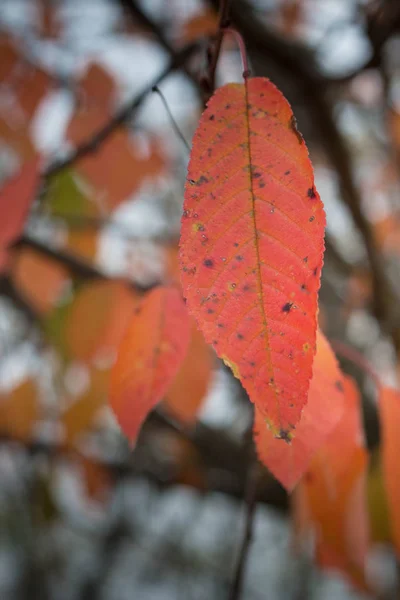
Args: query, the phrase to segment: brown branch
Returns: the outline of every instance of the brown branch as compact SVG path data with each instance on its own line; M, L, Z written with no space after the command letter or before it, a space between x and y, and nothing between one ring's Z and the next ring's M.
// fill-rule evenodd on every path
M141 286L129 280L124 280L122 277L114 278L107 275L93 265L83 260L76 255L72 253L49 246L40 241L25 235L19 238L13 246L15 248L30 248L49 258L53 259L66 267L72 274L81 279L88 280L99 279L111 281L116 280L125 282L127 286L132 287L137 291L146 292L160 282L156 282L149 286Z

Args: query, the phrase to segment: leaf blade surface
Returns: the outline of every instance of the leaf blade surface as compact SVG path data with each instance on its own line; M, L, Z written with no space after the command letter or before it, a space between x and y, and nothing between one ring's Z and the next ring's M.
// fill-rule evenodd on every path
M214 94L201 118L194 137L186 187L180 246L181 277L189 311L195 316L207 342L213 345L217 353L232 369L268 421L275 436L284 438L296 425L306 402L315 350L317 298L323 258L325 217L322 204L314 186L313 171L304 142L297 130L289 104L269 80L255 77L243 84L228 84Z

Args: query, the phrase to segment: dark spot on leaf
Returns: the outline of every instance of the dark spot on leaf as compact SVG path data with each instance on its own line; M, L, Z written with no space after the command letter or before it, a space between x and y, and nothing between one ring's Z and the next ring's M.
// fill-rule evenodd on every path
M266 184L265 183L263 180L260 180L259 184L259 188L264 188Z
M309 222L313 222L315 220L315 216L311 216L309 219Z
M293 303L289 302L287 302L282 308L282 312L290 312L291 308L293 307Z
M233 245L236 247L239 247L239 243L235 242L234 243Z
M318 270L318 268L316 267L313 272L313 275L316 276L317 276Z
M206 259L203 261L203 265L206 267L210 268L214 265L214 261L211 259Z
M226 109L229 109L231 106L228 102L225 106Z
M303 258L303 262L307 263L308 261L308 256L307 256Z
M184 218L188 218L189 216L189 212L188 210L184 210L183 212L183 216Z
M307 288L305 284L303 284L300 286L301 290L305 291Z
M204 225L199 225L198 227L198 231L205 231L205 229Z
M338 379L335 383L335 387L342 393L344 392L344 390L342 382L339 380Z
M242 289L245 292L249 291L251 289L249 285L245 284Z
M270 383L274 383L274 379L272 376L269 381Z
M256 362L252 361L248 364L250 364L250 366L255 367L255 363Z
M201 186L203 184L208 182L209 180L203 175L201 175L201 176L198 180L196 184L197 186Z
M208 315L209 314L213 314L215 311L213 309L209 308L207 310Z
M217 326L219 328L224 328L224 324L220 323L218 323Z
M241 255L237 255L236 258L237 261L243 261L243 256Z
M282 429L279 431L278 438L278 439L282 439L284 441L288 444L292 443L291 442L291 436L289 431Z
M286 170L288 171L284 171L286 172L284 173L286 176L290 174L292 172L290 170Z
M312 199L316 197L314 186L313 188L309 188L307 192L307 196Z
M213 340L212 344L214 345L218 345L218 341L217 340Z
M215 115L213 113L211 116L210 114L209 120L214 120L215 119Z
M189 179L188 181L190 185L195 185L195 181L193 179Z
M236 334L237 339L241 340L245 338L244 337L241 333L237 333L237 336Z

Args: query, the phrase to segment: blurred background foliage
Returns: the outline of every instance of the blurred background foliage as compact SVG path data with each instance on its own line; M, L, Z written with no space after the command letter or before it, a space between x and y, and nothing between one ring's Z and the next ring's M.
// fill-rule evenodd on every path
M210 89L205 78L207 46L218 28L217 0L0 0L0 178L3 183L22 169L22 183L13 189L14 205L0 198L0 240L4 249L0 255L0 598L51 600L149 598L228 598L243 527L248 472L254 460L248 432L253 414L242 389L193 329L189 354L162 404L149 418L132 453L107 408L108 376L124 329L143 295L156 284L178 280L177 248L188 151L175 129L189 142ZM385 383L397 385L400 347L400 176L400 3L395 0L231 0L232 25L244 36L253 74L269 76L289 99L310 151L328 222L319 319L327 336L356 348L369 359ZM374 390L365 374L345 359L342 367L357 380L363 397L364 423L371 456L366 486L371 546L366 585L355 592L352 572L321 570L312 563L310 547L294 554L287 496L265 469L258 474L256 515L242 598L357 598L368 593L381 599L398 597L398 580L379 459L379 427ZM233 41L225 40L217 72L217 84L241 79L240 57ZM17 216L17 199L32 188L28 206ZM39 156L43 177L31 178ZM163 97L151 90L156 83Z

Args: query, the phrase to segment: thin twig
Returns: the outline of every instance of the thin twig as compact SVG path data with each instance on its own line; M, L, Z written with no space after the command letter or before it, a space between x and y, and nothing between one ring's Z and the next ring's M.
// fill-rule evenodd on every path
M158 94L161 100L170 120L171 125L175 132L178 137L183 143L188 152L190 152L190 146L176 122L169 107L165 97L161 91L158 86L154 86L152 90L153 92Z

